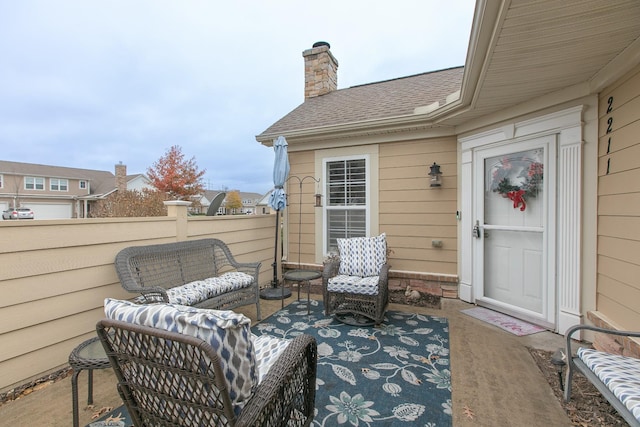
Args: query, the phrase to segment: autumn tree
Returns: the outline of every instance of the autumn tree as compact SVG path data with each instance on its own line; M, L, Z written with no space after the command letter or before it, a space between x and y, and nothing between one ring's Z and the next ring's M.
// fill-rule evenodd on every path
M155 190L144 189L140 191L134 190L118 191L110 195L104 199L99 200L91 206L90 217L96 218L115 217L140 217L163 216L167 216L167 209L163 202L166 200L166 194Z
M174 145L157 161L153 165L147 169L147 175L154 187L160 191L167 194L168 199L173 200L187 200L192 196L200 194L204 191L204 185L201 179L207 170L199 170L194 157L186 161L184 155L180 146Z
M239 209L241 210L243 206L242 201L242 200L238 191L234 190L227 193L225 205L228 210L233 210L234 212Z

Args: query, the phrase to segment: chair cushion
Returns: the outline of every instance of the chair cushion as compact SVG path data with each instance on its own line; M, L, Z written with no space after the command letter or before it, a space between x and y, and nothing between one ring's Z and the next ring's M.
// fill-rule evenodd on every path
M578 357L589 367L616 397L619 400L624 404L638 421L640 421L640 359L612 354L586 348L579 348L577 352Z
M236 414L249 399L254 388L258 383L258 376L255 351L251 337L250 326L251 322L249 318L229 310L210 310L171 304L162 304L140 305L131 302L107 298L105 302L105 314L107 318L150 327L197 337L205 341L211 345L221 360L223 372L229 387L229 392Z
M382 267L386 262L386 234L384 233L379 236L368 238L364 237L341 239L337 239L337 243L340 256L340 261L339 274L344 275L365 277L372 276L378 276Z
M329 279L327 285L327 289L329 292L357 294L364 295L377 295L379 291L379 276L360 277L356 276L338 275Z
M253 335L253 342L256 355L258 375L258 383L261 383L271 367L289 344L291 340L267 335Z

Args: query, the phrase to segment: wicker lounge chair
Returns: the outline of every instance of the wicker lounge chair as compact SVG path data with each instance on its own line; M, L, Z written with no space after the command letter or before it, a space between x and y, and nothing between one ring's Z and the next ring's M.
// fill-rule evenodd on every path
M340 257L332 259L325 263L323 271L323 298L326 315L334 314L338 320L354 325L365 325L380 324L383 320L388 304L388 272L390 267L387 263L387 252L386 237L384 233L380 236L369 238L360 237L337 240Z
M308 335L301 335L289 341L276 338L289 343L274 356L273 347L263 346L261 351L256 350L256 358L274 358L264 363L270 366L265 372L256 366L256 377L259 369L261 378L258 384L250 387L251 392L238 406L233 387L243 384L229 380L229 367L224 358L208 341L190 335L113 319L103 319L97 325L97 331L118 379L118 391L136 426L279 426L309 426L313 419L314 411L317 351L315 339ZM235 359L242 356L240 349L229 357ZM236 345L236 338L227 342ZM243 368L244 375L250 370Z

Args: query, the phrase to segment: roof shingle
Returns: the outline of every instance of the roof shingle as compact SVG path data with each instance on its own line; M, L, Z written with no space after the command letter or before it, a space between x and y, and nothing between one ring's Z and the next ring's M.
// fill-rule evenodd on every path
M447 96L461 89L464 67L455 67L436 71L337 90L321 96L310 98L265 130L261 135L265 135L312 128L358 122L367 120L387 118L413 114L416 107L426 106L436 102L444 103Z

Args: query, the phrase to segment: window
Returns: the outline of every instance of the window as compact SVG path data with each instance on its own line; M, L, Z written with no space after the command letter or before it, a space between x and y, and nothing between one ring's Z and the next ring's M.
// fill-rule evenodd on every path
M53 191L68 191L68 181L67 179L63 179L51 178L50 181L50 190Z
M82 189L87 189L87 181L82 180L80 181L79 182L79 188Z
M337 251L337 238L363 237L367 235L368 217L368 189L367 185L368 167L368 159L361 157L336 160L332 159L325 161L324 173L326 186L327 202L325 207L326 217L326 242L328 251Z
M3 184L4 182L3 177L4 176L0 174L0 188L3 188Z
M38 177L25 177L25 189L30 190L44 190L44 178Z

